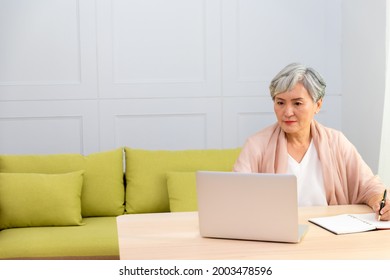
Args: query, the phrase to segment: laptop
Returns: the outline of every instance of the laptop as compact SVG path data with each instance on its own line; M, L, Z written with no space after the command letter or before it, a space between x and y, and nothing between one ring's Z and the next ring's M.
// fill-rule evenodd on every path
M295 243L299 243L307 230L309 225L298 225L297 182L295 175L284 174L248 173L203 171L197 171L196 180L200 236L205 237L250 240Z

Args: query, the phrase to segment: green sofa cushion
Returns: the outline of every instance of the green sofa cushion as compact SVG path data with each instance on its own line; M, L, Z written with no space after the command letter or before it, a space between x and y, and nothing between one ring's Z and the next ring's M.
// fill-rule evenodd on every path
M127 184L126 195L126 213L170 212L166 173L170 172L194 172L200 170L231 171L235 161L239 154L240 149L215 149L203 150L159 151L125 148L126 168L126 180Z
M116 221L116 217L92 217L83 219L85 225L81 226L51 227L10 228L0 231L0 259L44 259L48 258L61 259L119 259L119 250Z
M83 181L83 170L78 172L58 174L16 173L0 173L0 229L18 227L41 226L59 226L82 225L81 206L81 193Z
M169 199L170 211L173 212L178 212L197 211L197 204L196 181L196 172L167 172L167 186Z
M123 178L123 149L121 148L115 150L96 153L85 156L78 154L35 155L0 155L0 172L7 173L42 173L53 174L73 172L80 170L84 170L84 180L81 197L81 207L83 217L98 216L116 216L124 213L124 200L125 194Z

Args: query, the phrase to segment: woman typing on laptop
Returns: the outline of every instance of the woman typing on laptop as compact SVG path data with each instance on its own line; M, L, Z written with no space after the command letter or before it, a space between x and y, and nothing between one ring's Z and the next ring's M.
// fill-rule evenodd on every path
M271 82L270 87L271 96L274 102L274 111L277 119L277 123L262 130L248 138L234 166L234 171L239 172L266 173L291 173L296 175L298 184L298 206L348 204L368 204L382 220L390 220L390 202L388 198L383 207L380 207L385 188L383 184L364 161L354 146L341 132L324 126L317 122L313 117L321 110L326 85L320 74L313 69L296 63L287 66L279 72Z

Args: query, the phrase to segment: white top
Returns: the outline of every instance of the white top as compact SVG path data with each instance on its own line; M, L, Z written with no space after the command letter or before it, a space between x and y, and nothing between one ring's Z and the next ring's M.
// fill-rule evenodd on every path
M288 168L287 173L294 174L297 178L298 206L316 206L327 205L327 202L325 193L323 177L321 165L318 155L312 139L309 147L304 156L301 162L299 163L289 155L288 160Z

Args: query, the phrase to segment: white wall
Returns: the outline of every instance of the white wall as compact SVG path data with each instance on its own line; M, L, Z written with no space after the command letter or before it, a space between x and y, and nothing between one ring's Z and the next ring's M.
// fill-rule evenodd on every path
M378 173L386 186L390 186L390 123L390 73L389 69L390 65L390 9L389 1L386 1L386 75L385 79L386 83L385 91L384 104L381 142Z
M361 154L373 171L377 173L379 161L382 132L383 111L385 88L386 52L386 0L371 1L369 0L343 0L342 7L342 74L343 82L342 101L343 115L342 113L343 130L347 137L354 143Z
M139 148L158 149L213 148L238 147L251 134L274 121L271 102L268 93L268 83L278 70L290 62L299 61L317 68L328 82L327 94L319 120L329 126L341 129L342 67L342 23L341 0L184 0L111 0L34 0L1 0L0 5L0 153L52 153L73 152L86 154L125 145Z

